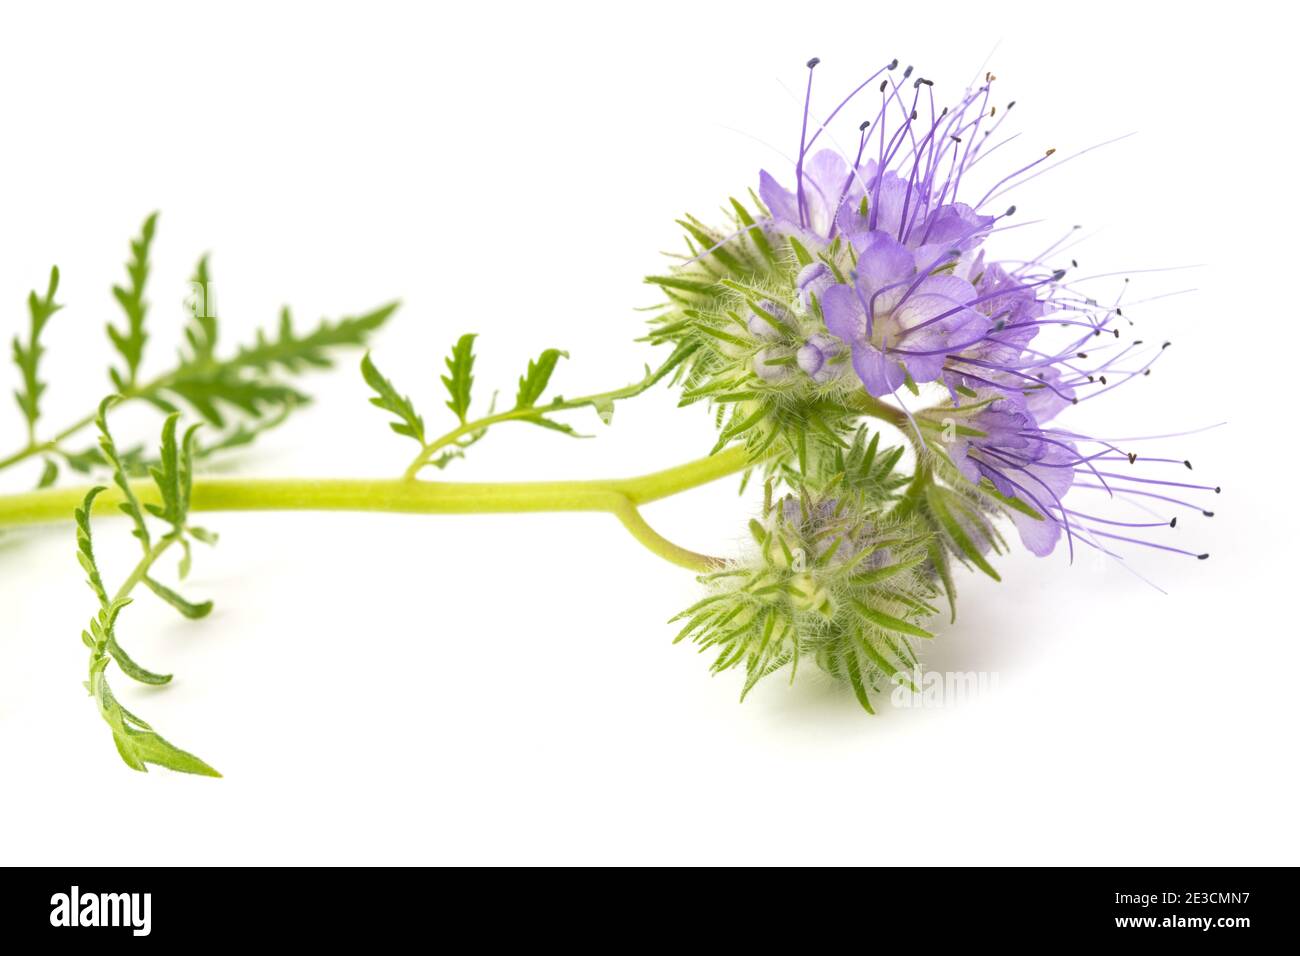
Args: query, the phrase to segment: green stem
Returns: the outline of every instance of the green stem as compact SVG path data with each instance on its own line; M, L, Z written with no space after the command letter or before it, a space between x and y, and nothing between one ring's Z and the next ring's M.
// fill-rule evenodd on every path
M0 471L5 469L28 459L49 452L57 452L62 443L93 423L97 414L92 412L61 430L48 440L39 443L32 436L27 445L6 457L0 459ZM137 399L163 386L175 376L175 372L157 378L142 386L133 387L119 397L118 405Z
M636 538L651 551L680 566L702 571L717 567L721 560L683 549L654 532L640 515L638 507L744 470L750 465L745 448L739 446L680 466L632 478L545 482L473 483L345 479L252 479L200 478L194 482L191 508L195 511L347 511L448 514L543 512L603 512L615 515ZM0 528L66 521L85 497L86 488L42 490L0 497ZM113 487L95 500L95 514L120 514L121 492ZM132 489L142 503L160 504L157 488L151 481L132 482Z
M878 399L862 390L850 397L849 403L852 408L862 414L887 422L901 431L910 432L911 426L905 412Z
M571 399L558 398L546 405L519 407L462 423L459 427L425 445L404 474L406 481L414 480L422 470L430 464L437 453L448 447L460 445L463 439L476 440L476 434L502 422L535 420L544 415L590 406L603 415L607 409L612 411L615 402L632 398L642 394L659 381L682 361L683 355L679 349L657 371L650 371L647 365L647 375L640 381L618 389Z
M134 589L138 585L145 579L153 566L167 550L178 539L173 535L167 535L156 542L146 552L114 596L114 602L121 601L128 597Z

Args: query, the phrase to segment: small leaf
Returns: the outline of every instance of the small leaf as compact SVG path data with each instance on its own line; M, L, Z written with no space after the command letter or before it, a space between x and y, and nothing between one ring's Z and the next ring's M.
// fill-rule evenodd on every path
M305 334L295 332L289 308L282 309L277 335L274 339L259 331L254 345L241 348L229 365L240 368L254 368L265 371L278 367L294 373L305 367L327 368L333 365L328 350L340 347L365 345L370 335L381 327L399 307L400 303L395 301L357 317L346 317L334 322L322 320L316 328Z
M95 421L100 433L100 449L104 459L113 470L114 482L122 492L124 500L118 507L131 518L135 527L133 533L140 541L146 552L150 545L150 536L140 504L130 484L129 476L112 437L107 420L107 410L118 400L115 395L101 401Z
M447 406L464 425L469 411L473 381L472 371L474 362L473 345L476 334L468 333L460 337L454 347L451 354L445 361L450 374L441 378L450 396Z
M110 376L118 390L124 392L135 386L148 337L145 327L148 305L143 297L150 270L149 256L158 214L154 212L145 220L139 237L131 242L131 257L127 264L129 286L113 286L112 291L124 314L126 321L125 327L108 326L107 331L112 344L126 364L124 370L110 369Z
M955 623L956 615L955 603L956 595L956 590L948 554L940 540L936 537L929 542L928 549L928 554L930 561L939 577L950 611L950 623Z
M141 765L135 769L145 770L144 764L152 764L175 771L217 778L222 776L217 770L195 755L176 747L153 731L139 731L128 729L124 738L114 735L119 751L126 758L124 750L129 751ZM126 760L130 766L132 760Z
M182 772L214 777L222 776L216 770L196 756L174 746L160 736L148 725L119 704L110 689L101 665L92 672L91 688L102 716L111 728L116 747L124 762L133 769L143 772L147 770L147 763Z
M80 564L87 575L87 582L98 598L101 608L109 605L109 598L94 556L90 519L95 499L106 489L100 485L90 489L84 498L82 506L76 509L74 513L77 535L77 556Z
M107 636L106 649L125 675L139 682L157 686L169 683L172 679L172 675L155 673L144 668L135 662L120 645L111 631Z
M745 234L758 250L769 265L774 268L778 264L775 255L762 227L757 225L748 210L733 197L730 201L739 221L745 228Z
M325 319L309 332L296 332L288 309L282 311L275 336L259 331L253 344L242 346L232 358L220 359L215 355L217 325L214 314L196 315L185 334L190 347L178 369L161 379L156 388L139 396L169 414L176 410L172 399L188 404L205 421L217 428L225 428L231 409L242 413L259 424L237 424L230 433L205 449L196 449L196 456L205 457L218 451L249 444L265 431L284 421L288 414L310 402L306 395L272 377L277 369L293 374L310 369L332 366L334 349L365 344L370 334L383 325L399 305L391 303L369 313L332 322ZM213 306L205 258L192 281L195 287L193 309L205 286L204 305L209 309Z
M867 713L875 715L875 712L871 705L868 693L863 681L859 664L854 652L850 648L847 657L841 660L855 695L859 703Z
M291 387L278 382L241 375L234 366L224 365L197 373L185 368L165 383L166 392L186 403L201 417L216 428L223 428L227 421L221 405L230 406L256 419L306 405L309 401L307 396ZM175 412L176 407L155 394L145 397L167 414Z
M215 293L210 275L208 255L204 255L197 264L190 282L190 295L185 301L191 317L184 334L190 350L186 360L189 364L213 360L218 340L219 331L216 313Z
M196 604L188 601L172 590L166 587L150 577L145 577L144 582L150 590L181 613L185 617L192 620L201 619L209 615L214 606L212 601L207 601Z
M859 615L865 620L883 629L921 638L933 638L933 634L913 624L875 609L855 599L850 600Z
M932 483L926 490L926 499L931 512L957 551L975 566L995 580L1000 581L1000 576L975 545L967 532L953 516L945 501L945 491Z
M673 276L648 276L643 280L648 284L656 285L666 290L677 290L698 295L711 296L717 291L715 283L692 280Z
M691 216L686 219L680 219L676 222L701 246L700 257L707 255L712 256L728 271L732 273L741 274L752 271L726 249L726 240L721 234L713 234Z
M398 434L412 438L422 445L426 444L423 420L416 412L409 398L398 393L392 383L380 373L368 353L362 358L361 369L364 380L377 395L369 400L371 404L396 416L401 421L389 423L392 430Z
M34 428L40 416L40 400L47 387L40 379L39 366L45 351L40 339L48 320L63 307L54 301L59 282L59 271L56 265L51 270L47 291L44 297L39 297L34 289L28 295L29 329L26 343L16 336L12 344L13 359L22 378L22 387L15 393L15 397L27 423L30 437L34 437Z
M201 527L191 526L187 526L187 533L193 538L207 545L212 546L218 542L219 536L215 533Z
M592 437L578 432L570 425L556 421L539 414L535 416L529 416L519 419L519 421L533 424L577 438L587 438ZM608 418L605 413L600 413L602 420L608 424ZM612 417L612 402L608 414Z
M144 506L151 514L171 524L177 533L181 532L188 515L192 485L192 469L194 436L198 426L192 426L178 442L176 433L179 420L179 413L173 413L164 421L159 466L148 469L158 489L162 502L161 506L151 504Z
M181 581L187 579L192 568L192 548L188 539L183 537L179 539L179 544L182 549L182 556L178 564L178 576Z
M57 463L51 458L44 459L42 474L38 483L38 489L44 489L53 486L57 481L59 474L59 468Z
M530 360L526 374L520 378L516 402L516 408L532 408L543 394L560 357L568 358L568 353L557 349L548 349L543 351L537 360Z

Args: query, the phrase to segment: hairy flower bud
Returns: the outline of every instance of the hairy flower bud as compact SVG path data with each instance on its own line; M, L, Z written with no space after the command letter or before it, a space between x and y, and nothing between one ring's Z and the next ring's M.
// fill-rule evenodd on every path
M871 513L860 498L788 496L773 505L763 521L750 524L758 553L726 570L701 577L713 593L677 617L687 622L677 637L719 650L711 668L717 672L744 665L747 674L742 697L763 677L790 665L792 677L800 659L811 658L825 671L850 682L863 706L870 710L868 690L882 687L895 673L913 668L916 659L911 640L931 636L915 622L934 611L929 602L935 592L924 570L925 553L919 525L897 522Z

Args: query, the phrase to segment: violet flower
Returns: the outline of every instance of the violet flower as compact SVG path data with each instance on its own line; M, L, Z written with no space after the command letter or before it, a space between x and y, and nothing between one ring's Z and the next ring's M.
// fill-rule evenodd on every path
M936 380L943 374L947 355L980 338L962 332L980 318L966 303L977 296L971 283L951 275L917 271L911 252L884 232L869 233L859 253L852 284L835 285L824 293L822 305L827 329L851 347L853 366L869 394L880 397L894 392L909 378L918 384Z
M1205 557L1115 529L1172 526L1174 520L1126 521L1065 505L1065 494L1103 493L1113 501L1157 503L1208 511L1176 493L1219 488L1138 474L1139 465L1179 464L1179 458L1147 458L1110 441L1048 424L1064 410L1147 374L1163 349L1151 355L1140 340L1097 347L1096 338L1121 339L1119 302L1107 308L1065 280L1067 271L1043 265L1064 239L1030 261L997 261L984 245L1015 205L996 215L985 207L1027 178L1055 153L1052 149L1003 175L983 175L983 195L966 197L971 167L993 152L985 144L1014 103L1000 110L991 100L992 75L949 107L938 108L931 82L906 70L895 80L896 61L869 77L817 124L810 124L811 71L793 191L766 169L760 173L758 193L772 216L762 226L773 236L792 236L816 258L797 273L794 293L802 309L818 308L829 337L810 336L796 354L796 365L815 380L828 374L828 342L838 340L849 348L853 370L867 394L879 398L933 382L942 383L952 409L979 402L985 406L963 423L980 436L965 435L946 449L961 475L977 485L986 479L1000 495L1027 504L1039 517L1012 512L1024 542L1035 554L1048 554L1063 537L1109 553L1111 540ZM829 122L878 80L879 108L860 128L855 152L817 147ZM1128 471L1106 471L1102 461L1125 462ZM848 281L837 281L829 263L837 260Z

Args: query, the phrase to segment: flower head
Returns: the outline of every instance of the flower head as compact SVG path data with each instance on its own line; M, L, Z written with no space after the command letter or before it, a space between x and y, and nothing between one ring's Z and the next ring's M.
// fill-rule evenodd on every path
M1148 456L1145 442L1162 436L1098 437L1072 423L1076 408L1146 378L1168 344L1142 338L1124 307L1124 282L1107 298L1099 275L1078 277L1078 262L1061 256L1073 242L1074 229L1036 255L998 258L1015 206L1003 206L1006 191L1060 163L1052 149L996 169L1015 137L995 137L1012 106L994 103L992 74L942 107L931 82L889 63L818 119L812 111L812 60L794 169L759 172L757 213L733 199L734 230L714 232L689 219L690 253L671 276L650 278L670 299L650 339L674 344L684 357L685 400L707 399L719 407L719 446L745 440L755 464L795 491L763 524L764 566L739 566L713 580L718 606L685 631L704 644L723 644L720 668L745 662L752 680L807 653L859 690L888 671L851 640L873 608L897 623L900 607L930 613L924 588L934 584L954 602L953 561L997 575L988 558L1005 547L996 522L1007 517L1032 554L1088 548L1109 556L1130 545L1204 558L1208 555L1165 541L1177 526L1173 508L1212 513L1200 499L1219 487L1172 479L1167 469L1192 466L1179 456ZM872 581L900 556L879 542L886 529L906 529L907 555L924 554L902 593L853 595L845 580ZM883 452L863 439L864 417L901 431L911 448ZM844 109L870 103L848 151L826 131ZM795 573L772 556L773 551L817 555L810 568ZM852 530L830 530L845 515Z

